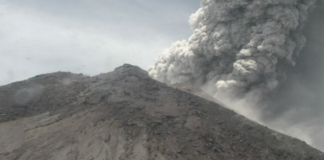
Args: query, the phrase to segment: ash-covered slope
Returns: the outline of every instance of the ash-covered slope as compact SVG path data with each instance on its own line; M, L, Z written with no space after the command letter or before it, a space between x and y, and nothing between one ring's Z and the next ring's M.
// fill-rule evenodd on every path
M151 79L145 71L130 65L125 65L112 72L93 77L89 77L67 73L56 73L38 76L22 82L0 87L0 160L7 160L68 160L72 159L85 160L126 160L213 160L217 159L232 160L242 160L246 159L253 160L324 160L324 154L301 141L281 134L259 125L215 103L179 90L175 89Z

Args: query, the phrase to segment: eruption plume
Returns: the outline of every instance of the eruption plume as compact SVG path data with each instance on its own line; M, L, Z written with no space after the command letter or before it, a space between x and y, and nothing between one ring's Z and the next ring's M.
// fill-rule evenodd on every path
M323 91L311 91L312 86L316 88L322 81L316 81L316 85L306 85L310 80L302 76L306 76L312 79L322 77L316 73L324 72L324 68L316 67L310 63L316 56L320 55L324 48L317 48L315 55L314 46L304 48L306 44L306 36L311 34L307 29L308 21L312 12L317 8L321 8L322 1L318 0L204 0L201 4L201 8L191 16L189 20L193 33L188 40L178 41L160 55L155 65L149 69L150 76L165 83L184 83L201 86L216 98L230 105L239 104L244 101L244 110L251 110L258 121L286 133L302 139L324 150L324 139L317 136L324 133L323 120L324 100L315 100L312 94L323 97ZM324 39L312 41L324 45ZM315 76L304 74L310 71L314 72ZM243 112L248 118L252 113ZM317 15L323 15L323 11L317 11ZM313 113L318 112L322 113L314 117ZM299 134L299 130L305 130L307 125L307 130ZM287 126L294 127L287 131ZM303 114L306 109L308 114ZM228 103L234 101L239 103Z

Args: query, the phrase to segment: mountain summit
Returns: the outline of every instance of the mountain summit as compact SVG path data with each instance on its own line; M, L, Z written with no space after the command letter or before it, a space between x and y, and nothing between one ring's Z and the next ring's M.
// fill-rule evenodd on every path
M148 76L147 72L135 66L126 64L111 72L92 77L76 74L61 72L42 75L23 81L0 87L0 160L7 160L150 160L284 160L324 160L324 154L299 140L279 133L251 121L216 103L194 95L168 86L152 79Z

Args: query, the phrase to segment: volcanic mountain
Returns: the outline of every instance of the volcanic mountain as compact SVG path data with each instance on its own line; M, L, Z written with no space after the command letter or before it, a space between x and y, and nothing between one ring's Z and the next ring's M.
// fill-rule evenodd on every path
M233 160L324 160L324 154L299 140L282 134L249 120L242 116L214 102L189 93L196 90L177 85L171 87L150 78L146 71L131 65L124 65L111 72L92 77L76 74L61 72L41 75L19 82L0 87L0 160L69 160L73 159L84 160ZM184 90L176 89L177 86Z

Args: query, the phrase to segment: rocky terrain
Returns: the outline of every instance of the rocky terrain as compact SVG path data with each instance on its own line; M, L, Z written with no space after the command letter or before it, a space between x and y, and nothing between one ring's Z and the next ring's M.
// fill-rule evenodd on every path
M324 160L324 154L301 141L274 131L251 121L213 102L198 96L203 96L201 92L195 92L197 96L189 93L193 90L199 91L180 84L171 87L151 79L146 72L137 67L129 65L125 65L112 72L92 77L62 72L42 75L23 81L0 87L0 160L141 160Z

